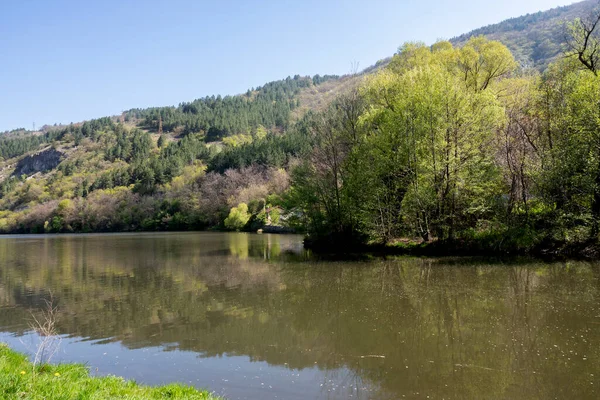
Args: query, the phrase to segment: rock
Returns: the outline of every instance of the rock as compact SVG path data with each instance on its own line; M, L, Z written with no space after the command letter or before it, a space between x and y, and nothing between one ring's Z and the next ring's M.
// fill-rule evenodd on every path
M45 172L56 168L63 158L63 154L55 149L51 148L29 155L19 160L13 173L14 176L18 176L25 175L29 176L39 172Z

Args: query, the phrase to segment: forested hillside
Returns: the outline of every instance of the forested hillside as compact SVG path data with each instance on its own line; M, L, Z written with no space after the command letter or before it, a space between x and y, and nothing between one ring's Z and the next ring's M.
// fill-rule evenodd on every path
M600 117L596 104L600 103L599 44L594 13L588 10L583 21L570 21L571 56L560 57L542 72L525 67L504 43L481 36L458 38L459 47L445 40L430 46L412 43L402 45L396 55L359 74L344 76L289 77L234 96L212 96L170 107L128 110L124 114L67 126L47 127L35 134L17 130L0 137L0 232L67 232L208 229L254 230L271 226L308 232L313 243L341 244L393 243L400 237L424 242L455 243L498 251L531 249L539 246L596 243L600 227ZM534 28L588 7L588 2L510 21L480 30L491 35L522 33L522 42L530 42ZM558 36L547 36L558 50L563 44Z
M291 112L301 105L298 96L302 89L306 89L317 86L330 80L339 80L338 76L321 76L317 75L311 78L297 75L293 78L269 83L256 89L249 89L243 96L212 96L181 104L177 107L169 107L142 109L133 109L123 113L124 120L140 122L142 126L156 132L173 132L179 134L185 134L201 132L205 132L207 141L216 141L232 135L248 133L262 126L283 130L289 127Z
M480 28L450 40L454 45L462 46L469 38L484 35L490 39L500 41L509 48L521 66L538 68L541 72L564 51L564 41L567 34L565 23L590 13L598 4L598 0L587 0L571 5L509 19L499 23Z
M359 84L361 74L340 77L331 75L307 77L296 76L269 83L236 96L210 96L176 106L128 110L119 116L102 118L66 126L45 126L39 132L28 132L22 128L0 135L0 230L4 232L70 232L224 228L230 209L241 202L251 207L241 218L256 230L267 223L278 224L281 196L289 187L289 167L312 147L309 123L313 112L324 109L339 94ZM238 221L228 220L231 229L243 228Z

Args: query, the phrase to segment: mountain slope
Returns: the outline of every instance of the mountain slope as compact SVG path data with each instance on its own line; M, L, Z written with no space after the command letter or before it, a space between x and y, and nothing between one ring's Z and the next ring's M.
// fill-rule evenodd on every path
M391 59L384 59L361 73L339 77L330 75L309 77L296 76L269 83L236 96L209 96L175 106L128 110L118 116L106 117L67 126L45 126L38 132L17 130L0 134L0 232L47 232L176 229L198 229L222 225L230 210L241 203L247 204L251 219L249 225L254 227L267 220L264 211L281 202L280 196L289 188L289 167L316 145L309 126L312 113L324 110L335 98L357 86L364 77L388 65ZM485 35L508 44L522 64L543 68L560 53L563 21L589 13L596 1L585 2L517 18L476 30L452 40L458 47L472 36Z
M484 35L490 39L501 41L510 49L517 60L523 67L534 67L542 71L563 52L562 44L564 41L566 32L565 23L587 15L598 5L598 0L587 0L579 3L509 19L499 23L480 28L451 39L452 44L460 46L465 43L470 37Z

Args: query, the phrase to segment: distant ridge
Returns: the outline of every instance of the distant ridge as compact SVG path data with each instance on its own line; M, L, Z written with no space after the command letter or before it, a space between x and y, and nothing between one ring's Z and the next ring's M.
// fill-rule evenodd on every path
M499 23L486 26L451 39L452 43L456 45L464 44L470 37L484 35L490 39L501 41L512 51L515 57L523 67L532 67L543 70L564 51L560 45L564 42L565 30L565 22L587 15L599 4L599 0L588 0L567 6L559 7L505 20Z

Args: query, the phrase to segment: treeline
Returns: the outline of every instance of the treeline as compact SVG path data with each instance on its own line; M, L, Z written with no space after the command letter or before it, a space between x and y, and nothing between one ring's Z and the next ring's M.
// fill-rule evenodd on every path
M0 138L0 159L8 159L20 156L24 154L37 149L41 145L55 140L58 136L54 131L43 135L30 135L22 137L18 137Z
M210 96L187 103L182 103L177 107L159 107L144 109L132 109L122 114L125 122L133 121L141 127L159 133L166 132L184 136L193 133L202 134L205 142L218 141L235 134L256 134L257 130L266 128L270 131L282 131L290 128L290 114L299 104L298 94L301 89L340 78L336 75L316 75L312 77L303 77L297 75L283 80L271 82L255 89L248 90L246 94L237 96ZM88 138L93 141L97 141L102 132L114 131L118 125L114 118L104 117L79 124L71 124L67 127L51 128L39 135L24 134L20 137L12 134L26 131L21 129L7 132L5 137L0 137L0 157L4 160L20 156L56 141L74 141L75 145L79 145L83 139Z
M292 195L308 218L311 237L316 243L339 244L374 242L389 243L400 237L417 237L426 242L432 241L469 243L489 249L524 250L539 246L597 240L600 221L600 149L600 81L595 70L583 69L576 57L566 59L554 65L543 74L519 71L512 55L504 45L478 36L461 48L455 48L448 42L439 42L430 47L418 44L405 44L385 70L369 78L361 89L339 100L314 127L317 143L309 158L293 172ZM588 47L583 57L596 57Z
M107 232L151 230L199 230L214 227L224 228L224 223L231 209L242 203L251 207L245 224L261 227L265 222L264 209L267 203L275 202L289 189L289 179L286 170L254 166L230 171L224 174L207 173L199 163L184 168L181 175L165 185L157 185L151 193L142 193L127 186L116 186L110 189L97 189L61 200L55 199L49 200L50 194L45 189L45 182L25 182L19 189L21 197L29 202L27 210L0 211L0 230L4 232L25 233L75 232Z
M269 83L254 90L248 90L245 95L237 96L212 96L203 98L187 103L182 103L177 107L166 107L128 110L124 115L125 120L141 120L143 126L157 132L173 132L184 134L205 132L207 141L216 141L235 134L254 132L260 125L271 129L275 128L284 129L289 128L290 112L299 106L298 94L301 89L316 85L339 77L331 75L308 77L302 77L297 75L283 80Z
M522 16L508 19L496 24L494 24L482 27L452 39L450 41L466 41L472 37L483 36L505 32L516 31L521 31L529 29L534 24L542 22L555 20L565 15L573 6L563 6L561 7L557 7L550 10L536 12L531 14L527 14Z
M87 121L79 125L72 124L65 128L57 129L53 129L39 135L28 134L23 136L0 138L0 158L7 159L17 157L37 149L44 144L50 144L55 141L65 140L72 140L77 146L83 138L90 138L93 140L97 140L100 133L105 130L111 130L115 128L115 124L110 117L103 117L103 118Z

